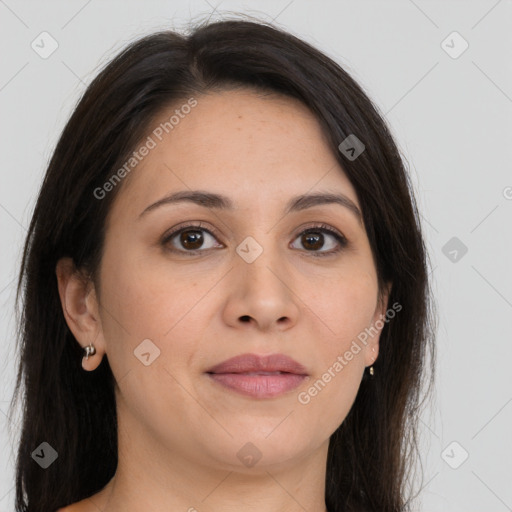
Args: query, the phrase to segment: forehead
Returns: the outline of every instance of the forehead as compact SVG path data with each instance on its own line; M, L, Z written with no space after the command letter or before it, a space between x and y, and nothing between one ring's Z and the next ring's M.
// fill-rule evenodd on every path
M158 114L151 124L147 136L152 139L151 149L130 174L116 203L116 208L139 209L169 192L191 189L202 189L232 197L236 208L285 203L289 197L306 193L318 188L342 192L358 204L355 191L332 152L318 121L305 105L293 98L274 94L266 95L246 89L217 92L193 97L197 104L192 108L182 108L187 102L187 98L175 103Z

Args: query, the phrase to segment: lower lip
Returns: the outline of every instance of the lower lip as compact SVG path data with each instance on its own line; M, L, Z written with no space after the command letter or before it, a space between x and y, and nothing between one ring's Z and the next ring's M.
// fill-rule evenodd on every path
M300 375L288 373L269 375L253 375L243 374L228 373L224 374L207 374L214 380L224 386L244 395L260 398L268 398L281 395L296 388L306 379L306 375Z

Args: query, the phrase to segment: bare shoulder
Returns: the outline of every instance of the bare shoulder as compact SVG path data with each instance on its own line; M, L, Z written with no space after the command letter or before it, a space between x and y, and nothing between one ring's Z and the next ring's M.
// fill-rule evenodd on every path
M75 505L70 505L63 508L59 508L56 512L77 512L78 510L79 509L75 508Z
M108 512L107 506L112 488L112 482L110 482L105 487L95 494L57 510L55 512L96 512L100 511L104 512Z
M74 503L76 504L69 505L63 508L58 509L56 512L82 512L82 510L83 509L79 508L78 503Z
M59 509L55 512L98 512L98 507L94 505L94 504L90 499L87 498L83 500L75 503Z

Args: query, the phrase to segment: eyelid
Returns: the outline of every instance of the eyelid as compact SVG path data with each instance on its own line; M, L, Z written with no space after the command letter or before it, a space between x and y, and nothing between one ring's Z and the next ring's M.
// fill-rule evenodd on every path
M317 231L322 232L326 232L336 239L338 246L335 250L323 251L303 251L309 256L322 258L323 257L335 256L346 249L349 245L349 241L341 231L323 222L313 222L308 225L299 227L294 237L293 241L300 235L304 233Z
M164 234L162 238L162 243L168 243L170 239L179 234L183 231L187 229L195 229L199 231L206 231L217 239L222 236L219 231L214 228L209 226L209 224L207 228L205 223L202 221L190 222L184 222L183 224L179 224ZM193 253L193 251L185 251L188 252Z
M293 236L297 236L305 231L311 230L312 229L325 230L333 234L337 235L345 240L347 240L343 233L337 229L333 227L328 224L321 222L313 222L308 224L300 226L297 230L296 234Z

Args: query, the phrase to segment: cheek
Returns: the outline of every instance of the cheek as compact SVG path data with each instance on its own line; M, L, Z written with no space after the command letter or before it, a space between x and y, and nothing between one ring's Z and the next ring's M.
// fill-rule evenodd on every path
M369 325L373 317L377 303L377 284L372 273L357 268L341 272L337 278L330 278L323 281L321 286L317 286L314 293L303 291L307 299L307 304L316 318L325 341L323 345L327 351L341 350Z
M151 263L147 257L130 250L128 246L120 242L116 247L105 253L102 270L103 298L104 306L112 312L111 319L107 314L107 324L117 323L116 329L124 328L125 335L128 332L132 338L163 338L173 327L199 299L200 291L196 285L192 276L187 276L186 272L175 275L170 279L169 273L164 266Z
M365 346L358 339L358 335L370 325L375 310L377 289L370 274L353 275L352 279L346 278L331 283L328 294L320 294L312 299L311 308L320 319L314 321L317 327L315 343L318 360L317 372L311 378L306 388L297 397L300 408L304 408L309 422L313 421L315 428L330 435L344 421L354 402L360 386L365 364L364 353Z
M322 416L321 410L331 404L337 404L336 408L332 410L331 427L338 425L344 419L357 395L365 365L364 353L365 346L357 337L371 325L377 302L377 288L376 277L370 270L357 265L340 273L340 278L327 280L323 289L317 288L317 292L309 297L308 304L314 313L310 316L317 327L313 331L318 333L315 342L316 351L321 362L316 373L311 380L302 398L298 402Z
M138 362L133 356L141 343L148 338L155 346L155 352L161 351L155 363L180 371L180 367L186 369L197 348L197 344L209 316L208 307L211 303L207 293L218 280L214 275L200 276L190 268L170 275L165 266L147 263L147 259L141 258L134 254L126 254L119 259L120 250L116 248L116 255L106 253L101 277L103 285L101 316L103 332L114 372L114 365L119 366L119 373Z
M334 360L325 369L324 373L312 378L305 389L297 395L297 413L294 418L304 422L303 429L310 429L312 436L322 432L322 438L327 438L343 423L354 403L361 383L362 372L358 364L353 360L340 371L336 371Z
M106 258L102 278L103 286L101 314L103 333L107 347L109 363L125 401L143 418L151 417L158 410L162 411L161 417L168 419L168 411L180 405L186 397L180 384L188 388L190 362L198 348L200 323L190 320L200 307L196 307L204 291L192 283L191 278L163 279L161 270L156 266L142 264L127 256L115 266Z

